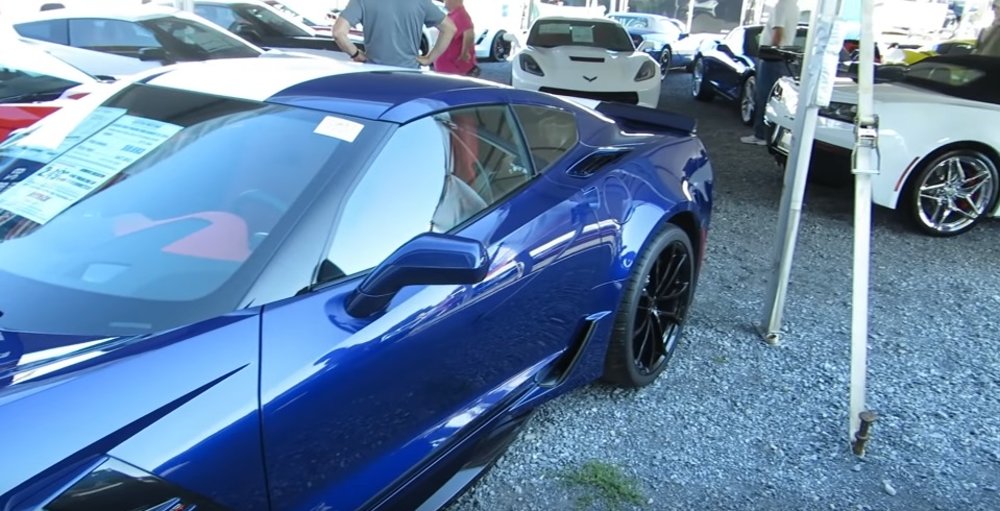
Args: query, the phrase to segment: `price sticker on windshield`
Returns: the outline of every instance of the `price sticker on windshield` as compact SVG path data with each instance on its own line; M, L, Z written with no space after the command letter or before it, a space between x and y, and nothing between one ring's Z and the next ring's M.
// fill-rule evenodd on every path
M345 119L333 116L326 116L314 130L314 133L353 143L363 130L363 125L359 123Z

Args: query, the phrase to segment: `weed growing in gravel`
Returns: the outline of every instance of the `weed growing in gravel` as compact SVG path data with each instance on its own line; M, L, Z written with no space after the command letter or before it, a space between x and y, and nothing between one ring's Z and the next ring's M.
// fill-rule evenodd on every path
M577 507L581 509L592 507L595 503L599 503L601 509L618 510L627 505L642 506L646 500L640 491L636 480L627 476L616 466L601 461L593 460L586 462L583 466L568 472L562 478L573 486L582 488L585 493L577 499Z

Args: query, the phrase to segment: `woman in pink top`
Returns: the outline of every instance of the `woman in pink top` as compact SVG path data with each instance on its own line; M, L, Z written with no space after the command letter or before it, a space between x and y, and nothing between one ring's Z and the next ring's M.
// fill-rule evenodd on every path
M445 7L448 12L448 16L456 26L457 30L448 47L434 63L434 69L439 72L464 75L473 74L478 68L475 55L474 26L470 16L465 8L462 0L445 0Z

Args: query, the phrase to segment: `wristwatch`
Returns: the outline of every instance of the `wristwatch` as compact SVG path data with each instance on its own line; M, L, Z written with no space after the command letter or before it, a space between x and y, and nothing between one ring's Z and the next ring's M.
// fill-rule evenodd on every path
M361 50L360 48L356 48L356 51L350 57L351 59L355 59L356 58L361 54Z

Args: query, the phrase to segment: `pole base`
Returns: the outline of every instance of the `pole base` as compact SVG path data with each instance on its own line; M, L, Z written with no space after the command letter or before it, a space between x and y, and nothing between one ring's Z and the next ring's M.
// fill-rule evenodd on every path
M781 332L772 332L765 325L755 324L753 327L764 342L772 346L780 346L782 338Z

